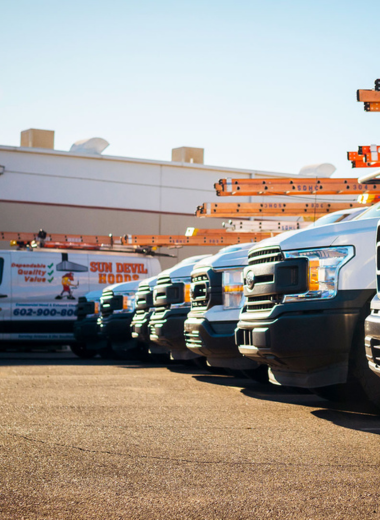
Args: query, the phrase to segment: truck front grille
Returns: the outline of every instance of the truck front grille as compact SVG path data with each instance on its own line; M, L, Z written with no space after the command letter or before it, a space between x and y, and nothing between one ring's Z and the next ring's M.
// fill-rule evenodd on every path
M201 274L197 275L194 275L191 280L192 284L191 297L191 306L193 309L206 308L209 302L209 293L208 289L209 285L209 280L207 274Z
M268 310L273 308L277 304L281 302L281 298L277 295L273 296L274 295L263 295L265 296L260 296L248 297L246 306L249 311L254 312L262 310Z
M153 320L158 320L162 318L167 310L168 310L168 307L166 306L162 306L158 307L154 307L154 312L153 317L152 315Z
M202 347L202 340L200 336L199 335L199 331L195 330L191 331L186 331L184 332L186 347L191 348L191 347L198 348Z
M139 290L136 294L136 307L137 311L136 312L139 310L143 310L143 313L144 312L151 307L152 307L153 303L153 293L151 288L148 284L139 286Z
M102 292L100 309L102 317L107 317L111 315L113 311L112 302L112 300L114 296L112 289L111 291L106 291Z
M262 286L268 283L268 294L264 294L248 296L247 299L246 307L249 312L266 311L270 310L282 301L283 294L273 294L271 289L273 285L273 275L260 275L256 277L256 281ZM248 254L248 265L253 267L252 271L255 273L254 266L261 264L268 264L284 261L284 255L279 247L270 247L272 248L255 249Z
M119 294L114 294L112 290L103 292L101 299L101 303L100 308L101 314L103 318L110 316L114 311L123 309L123 295Z
M276 262L284 260L284 257L279 247L272 247L274 248L263 249L251 251L248 255L248 265L252 266L259 264Z
M171 278L167 276L163 276L165 277L159 277L157 280L157 286L164 285L168 285L172 283Z

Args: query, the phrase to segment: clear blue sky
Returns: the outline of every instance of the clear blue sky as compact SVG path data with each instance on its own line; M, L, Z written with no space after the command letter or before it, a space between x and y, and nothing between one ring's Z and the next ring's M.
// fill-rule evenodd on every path
M352 170L346 158L346 150L356 150L358 145L380 144L380 114L364 112L362 103L356 103L356 89L373 87L373 82L380 74L378 43L380 5L378 1L305 0L229 1L114 0L98 1L12 0L1 5L0 85L0 144L19 145L20 131L32 127L56 130L56 149L68 150L74 141L89 137L103 137L112 144L105 153L135 157L170 160L171 148L185 145L205 148L205 163L214 165L291 172L298 172L302 165L330 161L337 166L339 175L353 175L364 170Z

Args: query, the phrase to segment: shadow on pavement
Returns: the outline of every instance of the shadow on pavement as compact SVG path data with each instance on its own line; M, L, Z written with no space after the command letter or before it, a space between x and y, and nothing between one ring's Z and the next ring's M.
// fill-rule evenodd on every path
M369 412L361 412L336 409L322 409L311 412L314 416L332 423L338 426L353 430L357 430L378 435L380 434L380 419L379 415L374 415L380 413L379 410L371 409L375 411Z
M145 368L156 367L159 365L134 359L103 358L99 356L88 359L83 359L78 357L70 351L32 351L28 352L12 351L0 352L0 367L13 366L46 366L50 365L59 366L117 366L123 368Z
M309 407L318 409L310 412L316 417L333 423L341 427L362 431L375 434L380 434L380 411L375 406L368 402L354 402L342 403L330 402L311 393L300 393L298 389L287 387L283 387L271 384L263 385L252 380L234 378L229 376L224 376L203 375L199 376L194 376L196 380L210 384L216 384L224 386L240 387L243 395L252 398L262 400Z

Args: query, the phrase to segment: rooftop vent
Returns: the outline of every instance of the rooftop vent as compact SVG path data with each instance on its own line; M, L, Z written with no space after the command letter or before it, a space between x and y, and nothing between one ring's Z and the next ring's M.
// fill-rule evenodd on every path
M172 149L172 162L182 162L189 163L204 164L204 149L201 148L183 147Z
M92 138L76 141L71 147L69 152L81 154L95 155L99 155L110 145L107 141L101 138Z
M23 147L37 148L54 149L54 131L46 130L36 129L30 128L32 129L25 130L21 132L20 146Z
M300 177L330 177L336 171L336 167L329 163L319 163L321 164L307 165L302 167L299 173Z

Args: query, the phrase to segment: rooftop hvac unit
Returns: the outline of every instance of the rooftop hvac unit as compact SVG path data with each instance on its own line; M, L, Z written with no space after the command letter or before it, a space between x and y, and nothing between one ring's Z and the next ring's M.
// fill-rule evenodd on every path
M56 271L78 272L85 272L89 271L87 266L75 263L68 260L68 253L62 253L62 261L56 265Z

